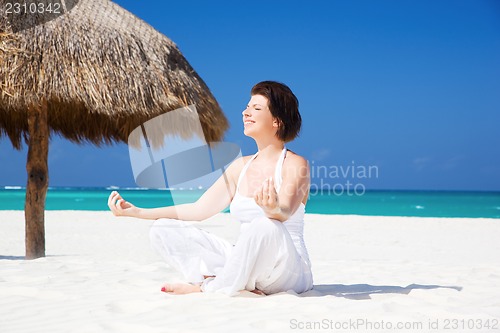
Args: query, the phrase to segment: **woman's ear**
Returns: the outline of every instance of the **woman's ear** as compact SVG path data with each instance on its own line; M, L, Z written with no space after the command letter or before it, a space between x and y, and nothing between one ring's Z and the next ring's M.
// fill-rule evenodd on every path
M280 127L280 121L276 118L274 118L273 121L273 127L278 128Z

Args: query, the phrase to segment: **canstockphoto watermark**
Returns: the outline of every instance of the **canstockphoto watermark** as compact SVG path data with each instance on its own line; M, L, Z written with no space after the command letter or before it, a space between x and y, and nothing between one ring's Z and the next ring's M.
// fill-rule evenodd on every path
M359 164L352 160L351 163L338 165L334 164L328 165L317 163L314 160L310 162L310 170L312 182L311 185L311 195L325 190L331 192L336 195L361 196L366 192L366 180L379 179L379 167L376 165L369 165Z
M397 321L375 320L371 320L366 318L362 318L341 320L336 320L328 318L324 318L319 320L300 320L295 318L291 318L289 324L289 328L295 330L367 330L371 331L378 330L422 330L424 327L424 323L419 321Z
M400 331L406 330L413 331L437 331L441 330L465 332L466 331L475 331L479 330L490 331L496 331L500 328L498 318L478 318L470 317L468 318L432 318L422 321L402 321L380 320L373 320L366 318L354 318L342 320L327 318L316 320L301 320L297 318L290 319L289 324L289 328L293 330L308 331L328 330L333 331L354 331L358 330L367 331L391 331L389 330Z
M42 25L63 15L69 12L78 4L79 0L2 0L0 3L0 13L5 16L13 33L32 28L38 25ZM93 9L98 10L100 9L90 7L89 11ZM97 5L92 7L99 7Z

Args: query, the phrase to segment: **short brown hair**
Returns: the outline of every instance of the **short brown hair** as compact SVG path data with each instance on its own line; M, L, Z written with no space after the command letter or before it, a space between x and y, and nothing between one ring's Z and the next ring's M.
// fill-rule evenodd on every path
M282 83L274 81L263 81L256 84L251 91L251 95L262 95L268 99L269 108L272 116L278 120L279 126L276 135L285 142L291 141L297 137L301 128L301 116L299 112L299 103L297 98L288 86Z

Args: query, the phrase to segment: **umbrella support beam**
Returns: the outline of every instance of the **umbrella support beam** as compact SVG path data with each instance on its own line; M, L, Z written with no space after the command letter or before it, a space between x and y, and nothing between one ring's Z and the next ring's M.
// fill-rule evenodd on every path
M45 233L44 222L45 202L48 185L48 153L49 133L47 107L47 102L43 101L40 106L28 109L28 132L29 136L27 164L27 180L25 210L25 235L26 259L35 259L45 256Z

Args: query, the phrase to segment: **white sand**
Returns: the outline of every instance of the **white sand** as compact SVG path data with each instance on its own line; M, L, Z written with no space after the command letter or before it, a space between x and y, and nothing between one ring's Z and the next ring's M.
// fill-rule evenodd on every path
M168 295L159 291L163 282L180 280L181 276L166 265L150 248L148 236L150 221L116 218L107 212L50 211L46 213L46 258L24 261L24 226L23 211L0 211L0 333L23 332L135 332L256 332L339 331L500 332L500 220L486 219L451 219L306 215L305 238L312 262L316 289L301 296L285 293L264 297L246 293L236 297L214 294ZM207 230L232 240L237 237L238 227L225 213L199 225ZM393 329L400 323L422 329ZM489 323L490 329L481 328Z

